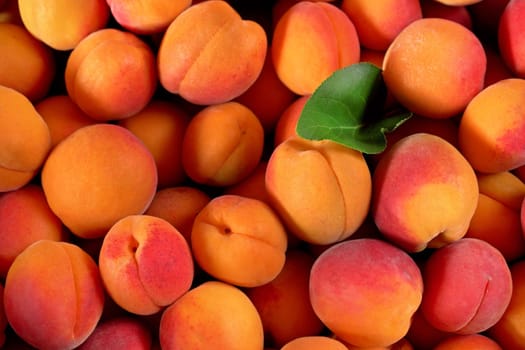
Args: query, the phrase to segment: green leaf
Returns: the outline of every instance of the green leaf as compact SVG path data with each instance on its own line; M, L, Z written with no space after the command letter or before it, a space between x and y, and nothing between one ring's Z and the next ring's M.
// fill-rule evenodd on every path
M386 138L385 133L393 131L400 125L411 117L412 113L404 111L385 115L384 111L387 89L382 77L382 71L373 64L363 62L351 65L336 71L322 83L310 97L304 107L296 127L297 134L304 138L312 140L321 140L328 139L365 153L374 154L382 152L386 147Z

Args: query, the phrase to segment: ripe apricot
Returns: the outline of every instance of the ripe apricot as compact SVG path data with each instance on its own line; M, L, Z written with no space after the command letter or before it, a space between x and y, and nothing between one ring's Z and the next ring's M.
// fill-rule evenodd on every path
M414 113L431 118L448 118L461 113L473 97L483 88L486 69L486 57L483 46L474 33L462 25L454 21L440 18L422 18L411 23L398 34L387 50L383 65L383 77L388 88L397 101Z
M3 47L7 48L0 57L0 85L13 88L21 93L34 103L44 97L50 90L52 82L55 77L56 63L51 49L33 36L29 32L25 27L10 23L0 23L0 41Z
M94 238L103 236L115 222L128 215L141 214L146 210L155 194L157 185L157 171L153 157L142 142L128 130L121 126L109 124L93 124L79 129L71 134L52 150L43 167L41 175L42 186L51 209L75 235L85 238Z
M525 79L511 78L499 81L485 88L470 101L461 117L458 136L459 148L465 157L477 171L485 173L495 173L514 169L525 164L525 139L523 135L525 131L525 120L522 116L525 112L525 107L522 102L525 95Z
M100 29L106 26L108 22L110 13L109 8L105 0L88 0L82 1L54 0L43 2L32 0L21 0L17 1L21 18L24 25L35 37L54 49L64 51L73 49L82 39L91 33Z
M280 350L315 350L319 349L328 350L347 350L347 347L342 343L336 339L326 336L317 335L319 336L305 336L292 339L281 347Z
M261 72L264 62L267 49L267 39L265 31L257 22L243 19L237 11L226 1L212 0L194 4L178 15L164 32L157 55L159 80L162 86L171 93L179 94L183 98L194 104L207 105L227 102L239 96L253 84ZM197 25L199 30L194 30Z
M502 58L512 72L519 78L525 78L525 41L522 34L525 29L525 23L522 18L525 14L525 1L521 0L511 0L505 7L500 17L497 34L499 51Z

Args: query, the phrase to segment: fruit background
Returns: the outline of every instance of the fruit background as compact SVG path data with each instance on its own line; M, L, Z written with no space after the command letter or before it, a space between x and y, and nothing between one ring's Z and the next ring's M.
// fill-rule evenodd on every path
M0 0L0 349L220 349L229 350L482 349L525 350L525 42L525 0L224 0L83 0ZM371 155L327 139L310 141L295 129L303 110L320 85L340 69L364 62L380 69L386 92L385 104L374 109L376 119L386 118L394 111L409 111L413 116L387 135L385 150ZM336 90L324 100L327 108L338 103Z

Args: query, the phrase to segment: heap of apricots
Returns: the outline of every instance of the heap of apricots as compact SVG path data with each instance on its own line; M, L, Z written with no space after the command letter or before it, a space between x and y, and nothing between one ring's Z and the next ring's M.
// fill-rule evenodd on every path
M2 0L0 12L0 349L323 350L498 350L525 350L525 30L525 0L150 0ZM370 155L327 139L314 141L298 135L296 126L307 101L328 76L338 70L364 61L379 68L388 92L383 115L401 107L414 115L388 135L385 151Z

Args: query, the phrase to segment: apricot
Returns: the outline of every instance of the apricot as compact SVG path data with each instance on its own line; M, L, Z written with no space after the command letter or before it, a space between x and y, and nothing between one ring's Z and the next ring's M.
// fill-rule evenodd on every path
M495 173L514 169L525 164L525 138L521 137L525 126L525 120L522 118L525 108L521 102L525 93L525 79L511 78L499 81L485 88L469 103L460 120L458 137L460 150L476 170L486 173Z
M504 350L500 345L490 338L484 335L480 334L471 334L469 335L457 335L451 336L445 339L433 348L433 350L463 350L467 349L488 350Z
M51 138L51 147L55 146L73 132L82 127L94 124L98 121L91 118L78 107L72 100L69 95L65 94L63 95L55 95L46 97L35 104L35 110L39 113L46 123L49 129Z
M254 112L260 121L266 133L272 133L280 116L283 112L296 97L294 93L284 85L277 75L271 55L267 54L260 74L254 83L242 94L234 100L244 105Z
M448 337L455 334L450 332L446 332L438 329L431 325L425 318L420 307L414 314L412 320L409 330L405 337L414 347L416 349L431 349L436 346L443 340Z
M317 87L336 70L359 61L360 51L360 44L358 35L354 24L340 8L327 2L321 2L299 1L285 12L278 21L273 32L270 52L276 72L280 80L292 91L298 95L311 95Z
M113 300L124 309L132 313L142 315L151 315L171 304L190 289L194 277L193 261L188 243L177 229L163 219L147 215L130 215L116 222L105 235L99 257L99 267L101 276L107 291Z
M424 18L442 18L454 21L459 23L463 25L467 28L471 30L473 29L472 18L469 9L466 5L452 5L446 4L442 2L434 0L424 0L420 1L422 14Z
M264 131L260 122L251 110L239 103L234 101L208 106L197 113L190 121L185 132L182 144L182 163L185 173L194 181L200 184L215 186L227 186L232 185L246 178L257 166L262 157L264 142Z
M189 245L191 241L191 233L194 220L197 215L205 206L211 200L210 195L203 190L193 186L177 186L164 188L157 191L150 205L144 214L158 217L167 221L177 229L184 237Z
M97 326L88 338L76 349L81 350L95 350L102 349L123 350L127 349L148 350L152 349L152 334L143 321L129 316L121 316L102 321Z
M347 15L354 24L358 34L360 44L364 47L369 49L382 51L387 49L399 32L412 22L422 18L422 10L419 0L382 0L378 1L354 0L343 0L341 4L341 8Z
M107 0L113 18L124 28L132 32L139 34L152 34L164 31L177 16L192 4L192 0L176 0L178 1L162 0L150 1L146 4L140 1Z
M466 233L471 219L478 203L479 191L476 174L470 165L457 148L441 137L427 133L416 133L398 140L380 159L375 168L373 175L373 195L371 213L377 226L383 237L410 252L419 252L428 247L439 247L462 238Z
M485 241L474 238L463 238L437 249L432 253L426 262L423 271L423 276L425 288L421 305L423 314L427 321L437 329L458 334L473 334L485 331L494 325L502 316L510 302L513 288L511 274L509 267L501 252Z
M265 178L266 188L270 198L271 205L281 218L287 230L300 239L312 244L331 244L348 238L358 229L367 216L371 200L372 184L370 171L362 153L329 140L315 141L294 137L283 142L274 149L269 158Z
M68 95L84 112L92 118L101 121L117 120L127 118L143 109L151 100L157 86L157 76L155 58L153 51L142 39L132 33L113 28L104 28L88 35L79 42L68 56L65 68L65 83Z
M157 55L159 80L162 86L167 90L194 104L205 105L224 103L237 97L246 91L255 81L260 74L263 67L267 48L267 36L261 25L254 21L244 19L227 1L211 0L192 5L176 17L164 32ZM195 30L198 25L199 31Z
M488 335L494 340L500 344L503 349L510 350L515 350L522 349L525 345L525 330L522 326L525 319L525 261L519 261L510 265L510 270L512 278L512 284L513 288L510 303L501 317L488 331Z
M128 130L121 126L101 123L83 127L72 133L52 150L43 167L41 174L42 187L51 209L75 235L85 238L94 238L103 236L115 222L128 215L141 214L146 210L155 195L157 183L157 171L153 157L144 144Z
M82 39L91 33L105 27L108 23L110 11L108 6L105 0L88 0L79 2L64 0L55 0L43 2L32 0L19 0L18 5L21 18L24 25L31 34L53 49L65 51L73 49Z
M35 109L33 103L25 96L15 89L0 85L0 129L2 133L0 140L0 193L20 188L28 183L40 169L48 154L51 147L50 131L46 123Z
M49 92L52 82L55 77L56 63L51 49L31 35L25 27L16 24L8 23L0 23L0 41L3 47L7 48L0 57L0 85L13 88L21 93L33 102L42 98Z
M333 338L326 336L305 336L296 338L291 340L282 346L279 350L315 350L319 349L328 350L347 350L347 348L344 344L337 340Z
M520 214L521 204L525 196L525 184L516 176L509 172L502 172L493 174L478 174L478 182L480 193L477 207L466 234L465 237L479 238L488 242L500 251L508 262L517 260L525 256L525 241L521 225Z
M6 336L5 331L8 325L8 322L5 314L3 298L4 296L4 288L3 284L0 284L0 348L4 345L6 340Z
M274 148L285 140L293 136L298 137L296 129L298 121L300 117L305 104L308 100L309 96L300 96L293 101L282 113L278 120L273 134L274 138Z
M284 266L287 246L287 238L285 230L279 218L272 208L264 202L256 199L234 195L221 195L212 199L198 214L195 218L191 235L191 245L194 257L199 266L210 275L219 280L241 287L254 287L268 283L278 275ZM252 263L257 260L257 264Z
M321 320L334 334L337 338L354 346L363 347L374 347L389 346L403 338L408 331L413 315L420 305L423 292L423 281L419 268L411 257L402 250L385 241L371 238L359 238L337 243L326 250L316 259L311 269L309 287L311 303L315 312Z
M158 175L158 187L163 188L181 185L186 178L182 163L182 145L185 132L190 118L187 112L176 104L166 101L158 100L154 99L139 112L128 118L120 120L118 124L128 129L143 142L155 159Z
M265 181L265 177L267 165L267 160L261 160L255 169L245 178L239 182L230 186L226 187L222 193L225 194L230 194L242 196L257 199L262 201L268 204L270 204L269 196L266 190Z
M497 37L498 46L500 54L503 60L512 72L519 78L525 78L525 41L521 33L525 30L525 24L522 19L525 14L525 1L519 0L510 0L507 4L501 14L498 26Z
M220 281L207 281L193 288L163 311L159 329L160 347L165 350L184 349L204 350L213 349L244 350L259 350L263 348L264 339L262 322L255 307L246 294L236 287Z
M280 273L271 281L263 285L247 289L246 293L257 309L262 321L265 334L265 343L273 345L278 348L298 337L313 336L320 335L323 330L324 326L315 313L310 302L309 291L309 281L310 271L315 258L310 254L300 249L293 249L287 251L285 263Z
M462 113L469 102L483 88L486 69L486 56L482 44L473 32L457 22L441 18L423 18L412 22L403 29L396 37L386 51L383 66L383 78L388 89L399 103L416 114L432 118L449 118Z
M0 224L1 228L0 243L0 277L5 277L10 266L15 258L19 254L28 246L38 240L45 239L57 241L62 241L66 240L68 235L63 227L61 222L51 210L48 205L43 191L41 187L35 184L29 184L21 188L5 193L0 196Z
M104 290L95 261L77 246L70 243L45 240L39 240L28 247L15 258L5 280L4 301L5 311L10 326L16 334L28 344L40 349L73 349L85 341L93 331L101 317L104 305Z

